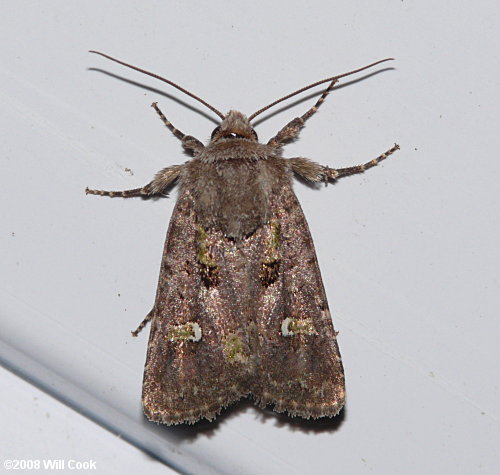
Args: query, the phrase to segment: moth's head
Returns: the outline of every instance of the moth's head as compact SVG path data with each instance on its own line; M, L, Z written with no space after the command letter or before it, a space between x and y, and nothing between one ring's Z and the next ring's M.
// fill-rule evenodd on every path
M212 143L222 139L232 139L236 138L243 139L247 139L255 142L259 141L257 135L246 116L238 111L231 110L226 115L220 125L213 130L211 137L211 141Z

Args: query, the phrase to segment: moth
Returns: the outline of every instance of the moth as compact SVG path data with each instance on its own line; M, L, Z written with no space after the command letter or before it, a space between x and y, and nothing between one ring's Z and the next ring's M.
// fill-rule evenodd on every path
M92 52L165 82L205 105L221 119L207 145L175 128L154 102L153 107L165 125L192 155L192 159L180 165L169 166L158 172L151 182L140 188L123 191L85 190L89 194L122 198L160 196L177 183L179 187L178 198L170 221L163 253L155 303L152 309L133 333L134 337L151 321L151 328L143 381L143 409L150 420L165 424L194 423L203 418L212 420L227 406L245 397L252 397L260 407L271 405L275 411L305 418L333 417L339 413L345 401L344 371L313 243L304 214L292 188L293 175L313 183L333 181L345 176L361 173L373 167L400 148L396 145L364 165L333 169L301 157L284 159L280 153L285 143L296 138L307 120L316 112L339 79L372 67L393 58L385 59L347 73L313 83L275 101L247 117L235 109L223 114L202 99L169 80L96 51ZM315 105L301 116L292 120L265 144L260 143L251 121L269 108L293 96L323 83L330 83Z

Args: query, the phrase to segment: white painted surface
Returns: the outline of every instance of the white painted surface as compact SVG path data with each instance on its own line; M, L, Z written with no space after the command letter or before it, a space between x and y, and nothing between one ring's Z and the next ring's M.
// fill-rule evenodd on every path
M497 2L340 1L336 2L130 2L16 2L2 9L0 116L2 183L0 250L0 357L5 365L89 417L180 470L193 473L494 474L500 462L496 446L499 439L498 200L498 61L490 48L499 35L494 23ZM84 195L84 188L125 189L144 185L160 168L187 160L178 141L167 132L149 105L155 100L178 128L205 141L216 124L211 113L170 87L86 52L95 48L171 78L222 110L234 108L250 113L276 98L310 82L394 55L393 68L334 91L284 156L305 156L331 166L348 166L367 161L398 142L402 150L374 170L317 190L295 185L312 229L346 371L348 400L344 415L330 423L302 423L242 404L224 414L216 423L195 427L158 427L143 420L139 402L148 331L135 340L129 334L152 307L165 232L175 197L153 201L108 199ZM263 141L314 102L313 97L258 124L257 131ZM23 433L29 424L10 424L9 433Z
M5 369L0 367L0 389L2 396L2 403L0 407L0 416L2 423L2 446L0 466L2 473L114 473L128 474L147 473L148 475L176 473L157 460L131 445L73 410Z

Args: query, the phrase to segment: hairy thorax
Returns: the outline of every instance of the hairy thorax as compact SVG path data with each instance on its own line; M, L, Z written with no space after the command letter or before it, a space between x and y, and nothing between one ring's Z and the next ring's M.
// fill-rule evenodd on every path
M225 139L206 147L204 151L187 164L181 179L181 187L190 193L194 201L193 207L199 223L206 229L216 229L222 231L226 236L238 239L251 234L261 225L269 221L271 214L271 197L278 194L282 186L286 185L290 186L291 172L286 160L271 153L267 146L246 139Z

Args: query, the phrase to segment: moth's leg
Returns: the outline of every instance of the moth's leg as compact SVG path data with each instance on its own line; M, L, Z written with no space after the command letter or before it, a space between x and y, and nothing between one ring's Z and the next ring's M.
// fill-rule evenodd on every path
M151 105L155 110L158 114L165 125L182 143L183 147L189 150L198 151L204 148L204 145L199 140L192 136L186 135L176 128L173 125L166 117L159 108L156 102Z
M284 142L296 138L307 120L315 113L324 101L338 80L334 79L323 93L314 106L313 106L304 114L300 117L295 118L279 131L274 137L269 140L267 145L278 148L280 148Z
M146 197L161 194L176 180L178 179L184 166L185 165L175 165L166 168L158 172L150 183L140 188L122 191L109 191L97 190L86 188L85 193L103 196L127 198L141 196Z
M305 158L291 158L290 161L292 169L296 174L308 181L315 182L334 180L342 177L365 172L367 170L377 165L400 148L396 143L392 148L387 151L376 158L362 165L344 168L333 169L326 166L323 166Z
M355 174L362 173L371 168L375 166L395 152L401 148L396 144L384 153L380 155L374 159L362 165L344 168L335 169L331 169L326 166L325 174L326 179L335 179Z
M154 307L147 315L144 319L135 330L131 332L132 334L132 336L137 337L138 335L142 330L149 322L153 317L154 313Z

